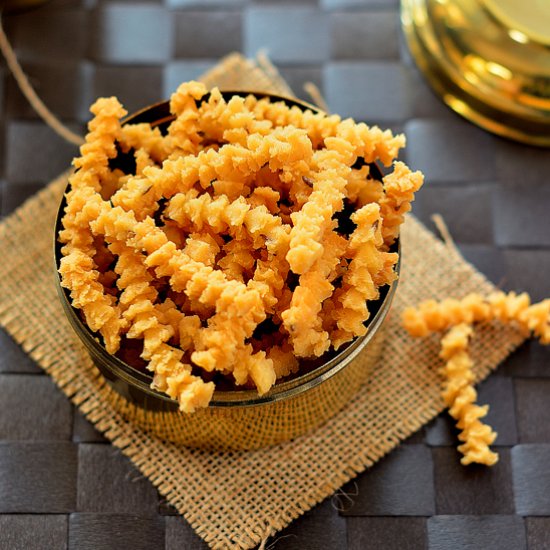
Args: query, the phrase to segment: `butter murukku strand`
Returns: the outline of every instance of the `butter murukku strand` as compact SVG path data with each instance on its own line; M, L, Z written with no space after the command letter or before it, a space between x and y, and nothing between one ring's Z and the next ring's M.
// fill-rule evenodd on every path
M163 161L167 158L170 152L165 139L158 127L152 127L147 123L140 123L136 124L123 124L118 141L120 147L123 152L127 152L131 149L137 150L142 148L157 165L161 165Z
M156 165L152 158L146 150L142 148L140 148L135 151L135 156L136 169L135 167L136 176L142 175L145 169Z
M266 135L272 130L273 126L270 122L263 120L257 120L255 115L249 108L244 97L238 96L232 96L229 100L225 100L218 88L213 88L208 98L202 102L199 108L199 118L200 129L207 140L212 140L219 143L230 142L245 145L247 139L250 134Z
M336 130L341 121L341 117L337 115L328 115L322 112L316 112L309 109L303 110L294 105L290 107L282 101L271 101L267 98L258 98L252 95L246 97L246 104L249 109L254 112L255 117L259 120L266 120L271 122L276 126L286 126L291 125L300 128L306 129L315 149L322 147L324 138L331 136L336 134Z
M171 397L178 400L181 411L192 412L197 408L207 406L211 398L214 388L213 383L206 383L199 377L192 375L192 365L181 362L185 349L177 349L167 343L176 333L174 327L163 319L167 314L166 310L155 303L159 295L151 284L152 278L144 264L142 255L124 242L117 241L110 244L110 248L118 257L115 270L119 275L117 285L121 292L119 301L123 310L123 316L130 326L127 332L127 338L143 339L143 349L141 357L148 362L147 366L153 373L153 381L156 388L167 393Z
M62 221L63 228L59 234L59 241L64 245L61 250L63 256L60 262L61 285L70 291L73 306L82 310L88 325L92 331L99 331L104 339L106 348L109 353L116 352L120 344L120 332L125 324L121 317L113 296L105 293L105 288L99 280L99 272L93 258L96 254L93 237L89 228L89 223L95 216L102 199L100 195L102 180L110 173L109 160L117 155L115 142L120 132L120 119L126 112L115 98L99 99L90 109L95 116L89 123L89 132L80 150L81 155L73 161L76 171L69 178L71 188L66 196L67 204Z
M323 245L323 255L308 272L300 276L298 285L293 293L289 309L281 314L284 326L289 334L290 341L297 357L318 357L327 351L331 343L328 332L323 329L323 320L320 315L324 301L332 295L334 288L332 282L335 269L346 249L347 240L331 231L326 236Z
M423 337L435 332L447 333L441 340L442 347L440 356L447 361L444 373L447 379L446 387L442 395L451 415L459 421L457 425L462 431L458 438L465 443L457 448L465 455L460 462L467 464L474 462L493 465L499 457L488 448L497 435L487 426L482 424L479 419L486 415L487 408L474 405L477 395L473 386L472 361L467 353L468 341L472 334L471 324L495 321L505 324L512 324L540 340L542 344L550 344L550 298L532 305L529 294L497 291L490 294L486 297L473 293L460 300L448 298L441 301L429 300L422 302L416 307L409 307L404 310L402 317L403 326L412 336Z
M271 386L265 387L269 380L271 385L275 380L272 362L266 359L264 351L252 354L251 347L245 344L246 340L251 337L258 324L265 319L265 312L259 293L250 291L240 283L236 281L229 281L224 286L216 302L216 314L209 319L207 327L200 332L196 341L196 350L191 357L193 362L210 372L216 370L232 374L243 362L260 393L265 393ZM253 365L255 361L264 366ZM235 377L236 381L240 383L239 378ZM261 372L262 367L266 372Z
M388 246L392 244L398 236L400 227L404 220L404 215L411 210L411 203L414 199L414 194L419 190L423 183L423 176L421 172L412 172L403 162L397 161L394 165L392 172L383 178L384 194L380 200L380 204L382 220L382 234L385 242Z
M88 228L88 221L93 214L89 209L83 211L89 199L99 199L95 195L101 192L104 178L110 178L111 171L109 165L109 160L117 156L116 142L121 130L120 118L127 113L115 98L103 98L96 101L90 109L94 116L88 125L89 131L80 150L80 156L74 159L73 164L77 170L69 177L70 189L66 196L67 205L62 222L63 229L59 232L59 241L64 244L63 254L67 254L73 246L80 246L93 240Z
M371 171L369 165L365 165L357 169L352 169L347 178L346 192L346 196L351 202L356 204L359 208L372 202L380 203L384 194L384 190L382 182L371 178Z
M249 236L244 236L244 238L233 238L222 246L223 257L220 258L217 263L218 267L223 270L229 278L244 282L244 274L251 276L255 263L256 259L253 254Z
M326 139L346 132L346 138L356 146L357 156L364 158L365 162L370 163L379 160L388 167L397 156L399 149L405 146L405 139L403 135L394 135L388 130L383 131L376 126L370 127L363 123L356 123L350 119L343 120L337 115L328 115L322 112L315 113L310 110L303 110L295 106L289 108L284 102L271 102L267 99L258 99L253 96L248 96L246 101L249 108L253 110L258 120L264 119L272 121L276 126L284 126L289 125L306 130L316 150L326 144Z
M227 182L237 182L240 193L248 182L252 182L260 169L267 165L273 171L288 172L292 177L306 174L309 170L307 162L312 155L311 144L303 130L278 128L268 135L253 134L249 136L246 146L231 144L224 145L217 150L212 149L200 151L197 155L186 155L164 161L161 167L152 166L144 169L142 176L130 178L125 184L111 199L114 205L139 213L141 217L153 214L158 207L158 202L161 198L170 199L176 194L189 192L197 183L203 189L214 187L217 179Z
M488 413L488 405L480 406L476 404L477 393L473 385L472 361L468 353L469 340L473 334L472 327L467 324L463 323L453 327L442 339L440 357L445 360L446 364L442 371L446 379L445 387L442 393L445 403L449 409L449 413L457 422L457 426L461 431L458 437L464 443L457 448L463 455L461 463L465 465L476 463L492 466L498 461L498 454L490 450L489 446L493 443L497 435L490 427L479 420Z
M171 286L176 291L184 291L191 299L216 308L215 314L209 319L208 326L201 333L196 346L197 350L192 355L192 362L208 371L218 370L230 372L235 364L237 351L252 334L257 325L265 318L265 313L260 295L256 290L247 288L244 284L229 279L220 271L193 260L183 251L178 249L155 224L150 217L138 223L132 212L127 212L119 207L111 208L107 207L92 225L93 229L117 240L122 240L131 246L144 252L146 256L144 262L147 267L154 269L158 277L169 277Z
M82 310L88 327L94 332L99 331L105 341L105 347L109 353L114 353L118 350L120 343L120 331L126 325L120 316L114 297L107 292L100 280L91 256L75 248L71 254L61 259L59 271L62 278L62 286L69 289L72 303L75 308Z
M311 174L308 176L304 176L293 178L288 184L288 200L291 204L292 210L297 210L303 207L303 205L307 203L313 191L314 187L312 176Z
M299 363L294 352L292 345L288 342L284 342L281 344L267 347L267 358L271 360L273 364L273 368L277 379L284 378L299 371Z
M300 210L291 214L293 225L290 234L290 248L286 258L293 272L300 275L306 273L323 254L323 247L322 243L325 232L331 229L333 215L342 209L347 176L350 170L349 166L340 161L341 153L334 151L323 151L315 152L314 157L320 166L320 171L313 176L313 190L307 201Z
M290 245L291 233L291 229L289 225L283 223L280 217L272 215L265 206L261 205L247 211L244 217L244 226L252 238L252 243L253 247L265 246L265 248L270 255L285 255Z
M88 132L85 139L85 143L80 147L80 156L74 159L73 164L77 171L70 177L71 190L75 190L80 187L87 186L91 187L98 193L101 189L102 177L110 171L109 160L116 157L117 153L116 144L121 132L121 118L128 113L114 96L109 98L100 98L91 106L90 110L94 116L88 124Z
M529 330L527 318L530 305L530 299L526 292L518 295L514 292L506 293L499 291L490 294L486 297L473 293L459 300L448 298L441 301L431 300L422 301L417 307L408 307L404 310L402 319L404 326L411 335L423 337L433 332L439 332L447 330L454 325L462 323L474 323L490 321L495 319L503 323L515 322L525 330Z
M335 348L350 340L354 337L364 335L367 330L364 323L370 316L368 301L376 300L379 296L379 286L375 282L375 278L384 269L385 252L381 250L382 242L380 208L378 204L372 203L361 208L352 214L351 218L356 227L349 239L346 254L350 260L348 268L344 274L341 289L335 292L332 315L337 327L331 335ZM396 276L392 270L391 275L383 284L389 284Z
M273 256L271 260L265 261L260 259L256 260L252 278L247 283L247 288L256 290L259 294L262 300L266 314L271 315L276 313L276 309L280 302L284 290L289 268L288 264L283 256Z
M237 385L244 385L250 380L256 387L260 395L266 394L276 381L276 375L272 359L268 358L265 351L259 351L254 353L251 345L247 345L237 350L237 355L234 369L232 373Z
M284 223L279 216L272 215L265 206L261 205L248 211L245 217L244 226L252 241L252 249L265 249L264 258L257 260L252 278L247 284L249 288L257 290L262 298L266 314L274 314L278 303L282 296L286 280L290 267L286 257L290 244L290 226Z
M219 233L229 232L231 228L235 230L242 226L246 215L251 208L243 196L232 201L225 195L221 195L215 198L206 193L201 194L195 188L185 193L177 193L167 203L163 216L168 219L175 221L183 229L189 231L202 231L205 226Z
M546 345L550 345L550 299L546 299L538 303L532 305L523 311L519 316L520 321L534 336L538 338L541 344Z
M545 345L550 344L550 298L534 304L531 304L530 296L526 293L517 294L513 292L507 293L497 292L490 294L487 298L487 302L489 303L493 317L504 323L514 323L521 328L527 333L539 339L540 342Z
M219 243L213 238L211 234L207 232L201 233L192 233L187 236L183 250L193 260L210 267L214 267L216 263L216 258L221 249Z
M260 206L264 206L268 210L270 214L275 215L279 212L279 207L280 193L272 188L263 186L264 187L256 187L246 199L246 201L252 208Z
M457 324L466 323L482 322L492 318L491 307L483 296L473 293L461 300L451 299L446 299L439 302L432 299L423 301L416 307L409 306L403 311L402 320L404 327L412 336L423 337L435 332L445 331Z
M207 92L206 87L202 83L194 81L182 83L178 88L171 96L170 101L170 111L175 116L175 120L168 126L168 135L165 141L172 155L191 154L195 154L201 149L200 145L203 139L199 125L199 115L197 103Z

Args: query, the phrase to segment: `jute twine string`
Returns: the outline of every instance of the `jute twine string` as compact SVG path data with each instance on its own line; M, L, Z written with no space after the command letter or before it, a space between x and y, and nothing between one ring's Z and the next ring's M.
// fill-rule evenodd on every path
M52 248L55 215L67 181L65 173L51 183L0 224L3 260L0 264L0 323L35 361L47 372L90 422L130 459L213 549L251 548L261 543L268 549L268 539L310 508L330 496L345 483L370 466L443 410L437 339L417 340L410 338L401 327L399 317L404 307L427 298L461 297L470 292L490 293L495 287L447 245L437 239L413 217L409 217L402 229L402 274L388 326L388 333L378 367L365 385L344 410L318 429L292 441L269 448L246 452L210 452L182 447L156 439L125 421L110 405L114 393L98 372L66 321L54 287ZM271 78L259 64L235 54L225 59L202 79L210 86L283 93L280 84ZM472 345L476 381L483 380L524 338L515 328L488 326L479 327Z

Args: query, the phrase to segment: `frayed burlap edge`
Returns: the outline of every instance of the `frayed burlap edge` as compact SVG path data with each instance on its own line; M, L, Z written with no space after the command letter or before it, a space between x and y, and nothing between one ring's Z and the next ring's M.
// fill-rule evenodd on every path
M460 297L472 291L487 293L495 289L493 285L462 259L455 249L440 242L411 216L402 230L403 267L384 350L377 370L349 406L321 428L293 441L260 451L219 453L182 448L155 439L128 423L108 405L112 394L67 324L55 292L53 266L53 221L67 178L63 175L45 188L0 224L0 240L4 257L0 267L0 323L35 361L47 371L61 389L93 424L138 467L212 548L251 548L283 528L391 450L441 411L438 345L436 338L423 341L410 339L400 326L399 316L404 306L427 298ZM473 347L476 381L483 380L524 338L515 329L489 325L478 329ZM245 88L248 81L255 90L286 92L279 86L269 88L270 76L257 64L235 54L220 64L204 79L211 85L216 83L225 88Z

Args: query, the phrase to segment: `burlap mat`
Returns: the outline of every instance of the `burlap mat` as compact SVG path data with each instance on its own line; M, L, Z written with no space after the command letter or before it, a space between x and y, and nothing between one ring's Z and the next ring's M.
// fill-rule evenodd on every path
M383 355L375 374L348 407L318 430L289 443L253 452L216 453L183 448L154 439L126 422L108 407L105 395L109 391L66 321L55 291L52 254L54 217L67 179L62 175L0 224L0 238L2 257L0 264L0 323L51 376L62 390L100 431L127 455L212 548L250 548L282 528L376 461L441 411L438 345L436 340L419 341L409 338L400 326L399 317L404 306L426 298L461 297L469 292L490 292L494 287L450 247L443 244L411 216L402 230L402 272ZM288 93L289 89L269 65L258 65L233 55L204 77L207 84L234 89L244 88ZM523 339L514 329L486 327L478 332L473 345L477 381L484 379Z

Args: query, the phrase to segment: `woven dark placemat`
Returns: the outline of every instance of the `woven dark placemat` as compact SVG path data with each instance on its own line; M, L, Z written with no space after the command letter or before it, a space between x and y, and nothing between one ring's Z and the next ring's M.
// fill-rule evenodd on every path
M428 182L414 208L427 223L432 212L441 211L462 251L495 282L514 289L530 291L537 300L550 294L550 227L545 215L550 199L548 153L498 140L460 121L433 98L399 48L396 3L374 4L357 1L267 5L219 1L211 10L182 1L179 5L53 2L41 10L9 18L6 26L26 69L50 107L77 126L86 117L83 106L97 94L118 93L131 109L166 96L173 84L209 69L219 55L240 47L253 55L258 46L271 46L271 57L298 93L303 79L321 82L332 110L408 132L408 162L425 171ZM480 401L492 404L489 418L499 433L500 464L492 470L459 467L450 423L443 416L348 487L288 528L275 548L362 548L368 542L377 547L411 547L461 548L473 539L482 548L545 548L549 545L548 458L550 454L550 434L543 419L549 401L547 349L528 343L481 387ZM7 336L2 336L0 362L0 514L0 548L31 548L46 541L48 547L109 548L128 543L138 548L199 548L201 544L180 518L170 516L149 483L82 421L48 379L43 377ZM32 117L10 79L5 74L4 159L1 208L4 215L63 169L73 152ZM211 40L221 21L229 21L232 31ZM139 43L132 36L141 24L153 28Z

